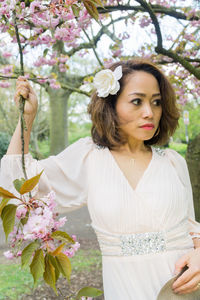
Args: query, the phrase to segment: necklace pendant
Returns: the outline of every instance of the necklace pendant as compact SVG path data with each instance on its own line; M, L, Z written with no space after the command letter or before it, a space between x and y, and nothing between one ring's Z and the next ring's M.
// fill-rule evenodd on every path
M130 164L133 165L134 165L135 161L135 159L133 158L130 159Z

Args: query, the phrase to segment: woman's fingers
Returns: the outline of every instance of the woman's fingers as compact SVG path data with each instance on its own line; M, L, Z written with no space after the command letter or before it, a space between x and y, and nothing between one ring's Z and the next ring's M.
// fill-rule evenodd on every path
M191 267L187 270L174 282L172 287L174 288L178 288L191 280L194 276L198 275L200 271L199 268L192 266L194 267Z
M20 95L24 97L25 99L29 99L29 94L33 94L33 97L34 95L36 99L35 91L34 93L34 91L30 84L26 78L22 76L21 76L17 79L16 86L15 100L19 100Z
M198 289L198 285L197 285L200 281L200 275L193 277L192 279L178 288L174 289L174 293L182 294L186 294L196 290Z
M190 289L192 291L196 289L197 285L200 281L200 272L199 268L191 267L186 271L176 280L172 286L174 292L182 294L183 293L189 293Z
M25 77L21 76L17 79L16 86L16 90L14 98L15 102L18 107L19 103L20 96L24 96L22 97L27 100L25 104L24 113L31 116L35 116L35 115L37 111L37 98L35 93L33 89L28 81Z

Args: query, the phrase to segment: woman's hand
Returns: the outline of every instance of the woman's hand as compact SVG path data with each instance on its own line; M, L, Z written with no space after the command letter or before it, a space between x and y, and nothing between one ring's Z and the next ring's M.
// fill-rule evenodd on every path
M16 86L16 92L14 98L15 101L17 106L19 106L19 104L20 94L22 97L28 101L25 101L24 114L25 120L29 122L27 123L33 122L34 119L37 112L38 103L36 95L33 89L28 81L25 77L21 76L17 79Z
M188 270L187 270L176 280L172 286L173 291L178 294L185 294L190 293L197 290L199 287L198 288L198 283L200 283L200 247L189 252L183 256L176 262L175 267L175 272L177 275L186 264L188 266Z

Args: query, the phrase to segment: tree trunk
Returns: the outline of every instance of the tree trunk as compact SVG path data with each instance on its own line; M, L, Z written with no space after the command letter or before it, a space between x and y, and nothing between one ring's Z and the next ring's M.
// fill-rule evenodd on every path
M49 88L48 87L47 91L49 95L50 103L50 153L51 155L55 155L62 151L68 144L68 135L67 114L67 105L68 99L71 93L71 91L59 89L57 90Z
M186 155L186 160L188 165L190 176L193 191L194 203L195 212L196 220L200 222L200 134L199 134L190 142L189 142Z

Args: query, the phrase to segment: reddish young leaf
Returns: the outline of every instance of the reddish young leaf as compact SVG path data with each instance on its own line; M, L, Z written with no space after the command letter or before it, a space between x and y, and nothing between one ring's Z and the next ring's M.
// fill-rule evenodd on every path
M21 186L20 191L19 191L21 195L22 195L31 191L38 183L41 175L42 175L43 171L41 173L25 181L23 185Z
M88 0L84 0L86 1L83 1L83 3L89 14L97 21L98 21L99 16L98 11L96 7L93 3Z
M61 253L56 256L56 259L58 263L60 272L64 275L63 276L67 278L70 283L71 268L71 264L69 258L63 253Z
M2 211L5 206L6 206L10 199L5 198L3 199L2 200L0 204L0 217L2 212Z
M50 254L54 256L59 255L57 254L61 253L62 250L65 245L65 243L64 243L59 246L52 252Z
M8 191L1 187L0 188L0 196L4 198L15 199L20 199L18 197Z

